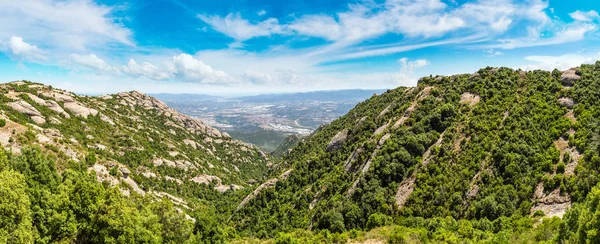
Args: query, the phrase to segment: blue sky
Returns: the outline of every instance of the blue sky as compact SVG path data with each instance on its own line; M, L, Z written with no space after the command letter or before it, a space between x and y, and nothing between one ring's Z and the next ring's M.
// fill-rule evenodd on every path
M472 0L446 0L300 1L268 0L252 1L132 0L128 1L106 0L21 0L17 1L0 1L0 81L27 79L86 94L111 93L135 89L145 92L240 94L360 88L369 89L392 88L399 86L414 86L419 77L432 74L470 73L488 65L525 69L564 69L600 59L599 2L586 0Z

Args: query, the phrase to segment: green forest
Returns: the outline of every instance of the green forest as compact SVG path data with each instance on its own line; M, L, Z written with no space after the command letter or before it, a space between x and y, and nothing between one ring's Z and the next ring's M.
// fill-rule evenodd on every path
M66 158L51 147L36 145L34 132L20 134L13 139L28 145L16 153L0 149L0 243L359 243L370 240L392 243L600 243L600 62L567 71L527 71L487 67L473 74L422 77L415 88L401 87L374 96L358 105L347 114L303 138L289 138L269 162L252 150L241 153L245 161L236 163L237 173L229 175L227 160L233 160L233 153L241 151L233 142L215 146L216 157L180 142L190 133L150 133L170 130L162 115L150 112L135 120L128 120L128 128L151 122L154 127L141 129L138 134L111 136L110 127L97 116L67 119L60 125L43 124L44 128L56 128L82 142L132 147L139 144L147 150L118 156L104 150L84 150L84 155L79 162ZM211 172L228 182L243 185L239 190L216 191L217 183L197 184L189 181L179 184L159 178L143 177L141 172L132 170L131 176L144 192L160 190L183 198L187 203L185 208L165 195L161 198L132 191L126 196L121 191L132 187L122 182L116 186L98 180L92 167L105 159L114 160L132 169L143 167L156 169L156 173L184 178L203 172ZM168 139L191 160L198 158L223 167L187 170L148 163L155 153L170 157L164 150L175 150L161 142ZM32 120L2 104L10 120L26 124ZM203 148L213 146L202 135L194 134L192 139L202 141ZM54 112L36 105L48 117ZM128 113L128 106L121 106L118 113ZM120 104L114 98L105 101L110 105ZM83 121L91 130L78 129ZM5 103L11 100L0 95L0 102ZM146 134L152 135L154 143L148 142ZM7 120L0 120L0 127L6 126ZM115 167L110 174L122 174ZM94 139L87 139L84 133L92 134ZM22 98L34 104L27 96Z

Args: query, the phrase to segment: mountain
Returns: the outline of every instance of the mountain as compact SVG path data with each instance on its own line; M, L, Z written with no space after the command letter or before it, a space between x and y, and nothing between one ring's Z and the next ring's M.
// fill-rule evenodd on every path
M337 102L346 101L361 101L370 97L374 94L380 93L387 90L372 90L351 89L347 90L318 91L311 92L289 93L266 94L251 96L238 97L234 99L245 102L260 103L277 103L288 102L311 101L333 101Z
M148 95L165 102L170 101L197 101L216 100L221 99L221 97L208 95L204 94L183 94L161 93L157 93L155 94L148 94Z
M416 87L399 87L374 96L360 103L348 113L302 138L290 137L278 151L282 158L271 159L254 146L237 141L200 121L180 113L154 98L135 91L97 97L80 96L41 84L21 81L0 85L0 144L7 150L0 150L0 243L305 243L598 243L600 239L600 177L600 62L563 71L527 71L489 67L472 74L422 77Z
M270 163L266 155L255 146L231 139L229 135L207 125L199 120L180 113L159 100L136 91L94 97L82 96L41 84L22 81L0 84L0 146L0 178L16 180L0 182L0 195L16 197L0 200L3 209L17 202L23 202L22 217L10 216L11 210L2 211L0 218L0 243L28 243L33 236L37 242L122 242L127 239L142 242L181 242L174 239L173 233L151 228L180 228L177 233L185 240L189 239L192 231L199 224L211 224L202 217L211 212L228 211L231 202L238 202L251 191L253 182L263 180ZM15 219L24 219L20 224L6 224ZM102 232L108 226L115 229ZM14 204L15 209L22 207ZM16 192L11 189L23 189Z
M422 77L414 88L402 87L385 92L360 103L346 115L321 128L300 142L283 159L280 171L258 188L241 203L231 218L239 232L274 238L278 232L293 232L289 239L304 238L299 229L345 233L350 230L368 230L379 226L395 224L403 227L395 229L398 243L413 242L453 242L459 239L467 239L475 242L500 240L507 238L524 241L539 232L561 233L536 236L536 242L554 239L570 242L578 240L597 240L586 231L598 228L583 223L593 218L591 214L598 214L598 173L600 162L600 62L563 71L525 71L502 68L484 68L473 74ZM530 230L542 216L565 218L542 223L536 230Z

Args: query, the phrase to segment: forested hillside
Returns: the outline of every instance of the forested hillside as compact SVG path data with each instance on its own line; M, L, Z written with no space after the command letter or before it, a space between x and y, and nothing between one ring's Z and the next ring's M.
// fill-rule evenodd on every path
M600 62L563 71L526 71L489 67L472 74L423 77L414 88L400 87L372 97L358 105L347 114L303 138L291 138L278 151L279 158L272 160L254 146L239 142L193 118L179 113L153 98L136 91L98 97L80 96L44 85L27 82L16 82L0 85L0 166L0 243L385 243L600 243L600 191L598 173L600 163Z
M284 159L286 177L278 177L261 189L232 216L233 225L244 235L291 240L307 238L300 229L356 235L356 230L367 230L386 225L399 225L395 241L428 241L451 242L461 239L476 241L508 240L574 242L598 242L598 230L597 219L598 189L593 190L598 181L600 134L600 62L564 71L524 71L505 68L485 68L473 74L423 77L416 87L390 90L361 103L346 115L319 130L299 143ZM541 218L563 217L564 218L538 225ZM297 234L275 235L279 232L291 232Z
M180 113L154 98L135 91L97 97L82 96L40 84L20 81L0 85L0 156L0 194L2 203L0 208L0 243L56 243L100 243L165 242L180 243L185 240L201 240L224 239L227 235L223 222L229 214L234 208L252 190L254 182L262 181L266 174L269 162L267 156L256 147L233 139L199 120Z

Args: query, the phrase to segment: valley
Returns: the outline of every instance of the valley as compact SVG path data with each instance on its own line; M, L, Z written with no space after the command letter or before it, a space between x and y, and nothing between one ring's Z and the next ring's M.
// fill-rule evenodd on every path
M94 97L78 95L38 83L19 81L0 85L1 128L0 175L0 191L12 197L1 200L3 205L17 210L13 202L26 201L25 208L3 217L21 216L19 222L5 236L30 240L34 234L62 240L89 238L130 238L218 243L325 242L344 243L349 241L402 243L447 242L458 239L480 242L494 242L511 239L519 242L528 240L576 243L578 238L595 238L581 234L596 228L582 223L595 223L596 203L600 198L598 183L600 137L598 127L600 66L598 62L563 71L526 71L489 67L472 74L422 77L417 87L401 87L371 96L340 117L306 135L294 133L270 156L252 144L232 139L229 133L214 128L199 119L183 114L157 99L136 91ZM276 114L276 105L252 104L246 109L224 104L220 116L230 113L249 119L258 114ZM197 103L188 101L179 106L189 113L217 112L212 102ZM115 219L121 226L106 232L98 232L108 219ZM54 221L36 213L37 209L44 209L63 221ZM182 228L146 233L146 228L165 228L174 223ZM64 233L51 230L67 223L77 227ZM151 226L145 215L163 219ZM129 213L119 217L106 208ZM43 198L56 199L49 206ZM38 195L21 189L45 192ZM134 225L149 226L137 230Z
M307 136L320 126L328 123L338 118L346 113L358 103L376 94L384 92L384 90L342 90L340 91L328 91L305 93L277 94L270 94L245 97L237 97L229 98L209 96L196 96L181 94L154 94L158 98L163 100L170 106L185 114L195 117L220 130L229 133L232 137L257 146L265 152L271 152L290 135Z
M0 244L456 244L600 244L600 0L352 0L318 1L307 0L213 1L175 0L0 0Z

